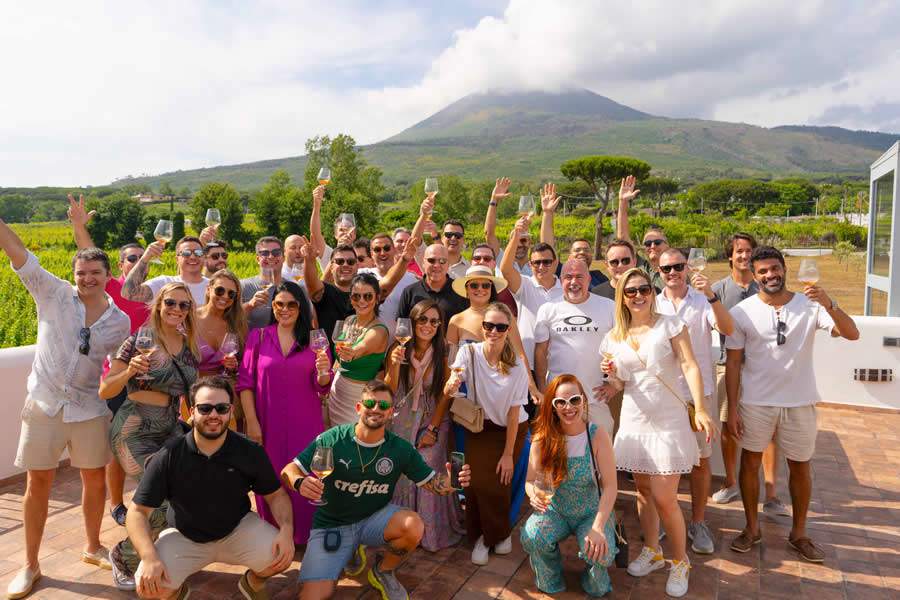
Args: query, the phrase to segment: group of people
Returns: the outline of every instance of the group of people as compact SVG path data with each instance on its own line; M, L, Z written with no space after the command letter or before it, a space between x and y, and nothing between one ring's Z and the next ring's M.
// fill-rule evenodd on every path
M633 177L621 181L616 238L605 246L605 272L591 269L592 244L574 239L563 263L557 252L552 222L559 199L552 183L542 188L540 240L530 239L531 214L519 218L502 249L496 233L497 208L509 195L509 178L498 179L487 205L483 241L465 258L465 225L451 219L439 230L431 219L436 197L427 195L414 226L360 240L343 219L335 223L333 248L322 235L320 217L325 187L315 188L309 236L261 237L255 246L259 275L241 280L227 268L228 252L212 227L176 241L177 274L148 278L151 263L165 251L164 241L119 249L119 278L112 278L110 260L90 239L83 199L70 198L69 215L78 249L72 261L74 285L47 272L1 220L0 246L38 306L38 338L15 465L28 471L25 501L25 564L9 585L8 598L24 598L41 575L38 558L54 474L64 448L81 474L86 537L81 560L111 570L115 586L147 598L187 598L187 577L214 561L246 566L238 586L245 598L266 598L265 579L286 570L302 545L299 598L329 598L341 574L361 575L367 567L366 547L381 548L366 577L386 600L408 597L394 571L418 545L431 553L468 539L475 565L512 551L512 531L527 496L532 511L520 535L539 589L549 594L565 589L559 542L574 534L585 566L580 584L589 595L601 596L612 590L608 570L618 551L614 506L622 470L636 487L643 546L626 566L638 578L670 564L666 592L675 598L688 592L691 551L714 553L714 537L706 522L712 444L721 432L726 484L711 497L719 503L743 500L747 526L730 544L744 553L760 542L758 467L766 467L765 511L789 512L774 492L780 456L788 460L793 525L786 542L808 561L822 562L824 555L806 532L816 425L812 348L817 329L852 340L859 336L853 320L817 285L789 292L783 255L746 234L734 234L724 247L732 272L718 283L686 269L687 257L656 227L643 232L641 257L629 237L628 204L638 194ZM108 489L111 515L128 535L108 551L98 539ZM687 524L676 501L680 475L689 475L692 502ZM139 481L129 508L122 497L125 476ZM720 353L714 351L713 330L721 336ZM659 542L667 535L668 561Z

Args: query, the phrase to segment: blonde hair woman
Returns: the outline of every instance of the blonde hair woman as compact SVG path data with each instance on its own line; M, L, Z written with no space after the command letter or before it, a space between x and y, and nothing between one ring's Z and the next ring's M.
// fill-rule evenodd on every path
M677 489L681 474L690 472L699 461L699 449L690 423L686 404L692 400L696 408L695 425L711 438L717 435L717 428L703 407L703 387L701 373L693 352L686 327L679 317L659 315L655 309L655 292L650 275L641 269L629 269L617 282L615 326L601 344L602 370L609 375L609 382L624 393L619 429L615 437L614 450L618 469L633 472L638 494L638 512L646 546L628 568L629 575L640 577L666 565L658 541L660 519L669 536L673 558L666 588L667 595L678 597L687 593L690 564L686 555L686 524L677 502Z

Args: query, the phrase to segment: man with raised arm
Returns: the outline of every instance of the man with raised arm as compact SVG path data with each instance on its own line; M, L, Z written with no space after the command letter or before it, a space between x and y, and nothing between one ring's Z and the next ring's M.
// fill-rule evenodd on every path
M253 329L261 328L269 325L271 314L271 303L274 290L282 281L282 270L284 262L284 250L280 239L273 236L262 236L255 245L255 256L259 269L259 275L253 277L241 279L241 299L243 310L247 316L248 328Z
M448 495L457 491L451 486L450 464L446 464L447 472L434 472L409 442L386 429L394 410L392 392L384 382L375 380L367 383L357 404L358 422L335 426L322 434L281 471L284 482L312 501L324 501L314 515L313 526L301 566L299 599L304 600L321 600L333 595L336 582L345 566L360 546L383 547L368 573L367 579L380 593L384 600L407 600L407 592L395 576L395 570L417 546L424 532L424 523L417 513L390 503L399 477L405 476L417 485L439 495ZM317 448L331 448L333 472L322 480L312 475L319 468L314 459ZM470 479L470 468L464 464L459 474L459 487L467 487Z
M542 188L541 199L542 208L540 237L542 242L556 247L556 243L554 231L554 215L561 198L556 192L555 184L548 183ZM590 278L589 287L595 287L609 280L600 270L590 269L593 261L593 244L585 238L578 238L572 241L569 252L569 259L578 259L585 263L588 268ZM562 262L555 273L559 278L561 274Z
M157 240L147 246L142 256L125 278L122 289L122 297L137 302L149 303L164 285L173 282L182 282L189 288L195 307L202 306L205 302L205 294L209 279L202 275L204 264L204 244L199 237L185 236L175 244L176 253L177 275L161 275L147 280L150 261L162 255L166 242Z
M510 195L509 190L511 180L507 177L502 177L497 179L492 192L485 218L484 229L486 243L492 248L497 262L502 262L504 252L496 235L497 210L500 202ZM531 237L529 232L525 231L517 241L513 263L513 267L521 274L527 276L532 275L529 259L529 250L531 246Z
M665 286L663 279L658 270L659 260L663 252L670 248L666 237L661 227L653 225L645 231L642 242L648 259L638 257L638 265L651 273L652 283L656 288L661 289ZM639 194L640 190L635 188L637 179L632 175L628 175L620 182L619 201L616 220L617 235L620 239L631 240L628 210L631 201Z
M205 252L203 273L205 277L210 277L219 270L228 269L227 261L228 257L227 244L223 241L217 240L213 240L206 243L204 249Z
M306 245L302 250L304 261L304 278L310 298L317 315L319 327L324 330L329 340L331 340L335 324L354 313L350 300L351 283L358 271L358 262L352 246L341 244L334 248L331 254L330 272L333 276L333 283L323 281L319 276L314 251L310 245Z
M72 259L75 286L42 269L36 256L28 251L18 236L0 219L0 247L37 305L38 324L37 345L27 385L26 403L21 412L21 431L14 465L27 471L23 511L25 564L9 582L7 598L24 598L41 575L38 557L47 516L52 483L63 452L68 448L71 465L80 470L82 485L82 507L86 538L81 555L82 561L108 569L107 550L101 546L99 536L105 500L104 470L110 458L108 441L109 409L97 394L104 358L116 350L129 333L129 320L104 290L111 275L107 254L96 248L79 249Z
M713 328L725 336L733 333L734 323L729 312L712 289L708 278L700 272L692 275L691 286L687 280L687 259L680 249L670 248L660 256L659 266L666 286L656 297L656 309L662 315L677 315L686 325L692 348L702 374L704 408L709 415L715 415L714 404L715 384L713 368L712 335ZM690 477L692 504L692 517L687 530L687 537L692 543L691 547L694 552L702 554L712 554L715 549L712 535L705 520L705 512L711 484L711 472L709 459L712 452L712 445L704 431L695 434L700 451L700 464L693 467ZM686 386L682 386L682 397L691 398Z
M408 317L413 307L420 301L426 299L431 299L437 302L440 306L445 318L444 329L451 317L467 309L469 305L469 300L460 296L452 289L453 278L448 276L449 261L447 248L443 245L434 243L427 247L425 253L425 273L422 279L407 287L403 292L397 315L399 317Z
M750 264L760 292L738 304L731 312L735 325L733 334L726 338L726 386L729 405L728 425L731 434L742 446L739 480L747 527L731 542L731 550L746 553L762 540L758 521L759 471L763 452L772 440L788 462L793 524L787 544L809 562L824 562L824 551L807 536L806 524L812 488L811 459L814 453L817 428L815 405L819 400L813 367L813 348L817 330L829 331L831 336L854 340L860 337L855 323L820 286L806 286L803 293L790 292L785 285L785 262L782 254L775 248L760 245L752 252Z
M310 219L310 241L319 258L320 266L324 271L330 261L330 257L333 250L326 242L322 234L321 223L321 207L324 199L326 186L320 185L313 189L313 204ZM337 218L334 223L334 233L337 244L343 244L352 245L356 240L356 228Z

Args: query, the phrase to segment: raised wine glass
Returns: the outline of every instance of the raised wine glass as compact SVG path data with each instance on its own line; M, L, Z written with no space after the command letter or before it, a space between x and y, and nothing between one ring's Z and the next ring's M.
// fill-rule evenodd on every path
M805 287L809 287L817 284L820 278L820 272L814 259L810 258L805 258L801 260L797 276L799 282Z
M154 231L154 239L157 241L163 241L167 243L171 243L173 236L173 225L172 221L163 219L159 221ZM163 264L163 262L157 258L150 261L154 264Z
M325 354L329 344L327 336L324 330L320 329L311 330L310 339L310 347L319 355ZM319 370L318 373L319 376L327 375L329 371L324 371Z
M318 479L323 481L334 471L333 456L333 451L331 447L323 446L318 446L315 451L311 460L310 469ZM327 500L321 499L317 501L310 501L312 505L321 506L327 504Z
M320 185L329 185L331 178L331 173L330 168L324 166L320 168L320 169L317 175L317 180Z
M693 272L701 272L707 267L707 261L704 249L700 248L691 248L689 254L687 264L689 269Z
M396 322L395 333L395 338L404 351L403 357L400 364L404 364L408 363L405 351L406 344L411 340L412 334L412 326L410 318L398 318Z
M141 327L136 334L134 346L144 357L148 359L154 350L156 345L153 335L153 331L148 327ZM154 379L153 377L146 373L136 377L136 379L145 381Z
M221 215L219 209L215 208L209 208L206 213L205 220L206 225L210 227L215 227L221 225Z
M338 218L338 226L348 230L356 227L356 222L354 213L341 213Z
M429 196L434 197L439 191L438 183L438 179L434 177L429 177L425 179L424 192Z
M518 214L521 216L530 215L528 214L534 215L536 208L535 200L533 195L521 195L519 201L518 210Z

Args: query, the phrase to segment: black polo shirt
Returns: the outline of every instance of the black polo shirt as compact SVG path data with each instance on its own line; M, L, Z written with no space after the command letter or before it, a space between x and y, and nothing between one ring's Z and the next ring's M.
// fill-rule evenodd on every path
M148 461L144 474L133 496L133 501L139 505L156 508L169 501L168 522L187 538L197 543L206 543L224 538L232 532L251 509L248 493L252 491L261 495L267 495L279 490L280 482L262 446L235 432L228 431L223 446L209 458L198 451L192 431L169 442Z
M448 276L444 285L439 291L434 291L427 286L424 278L406 287L402 294L397 316L408 318L413 307L419 302L426 299L436 300L444 314L444 325L445 330L451 317L469 308L469 303L468 299L460 296L453 291L452 286L453 279Z

